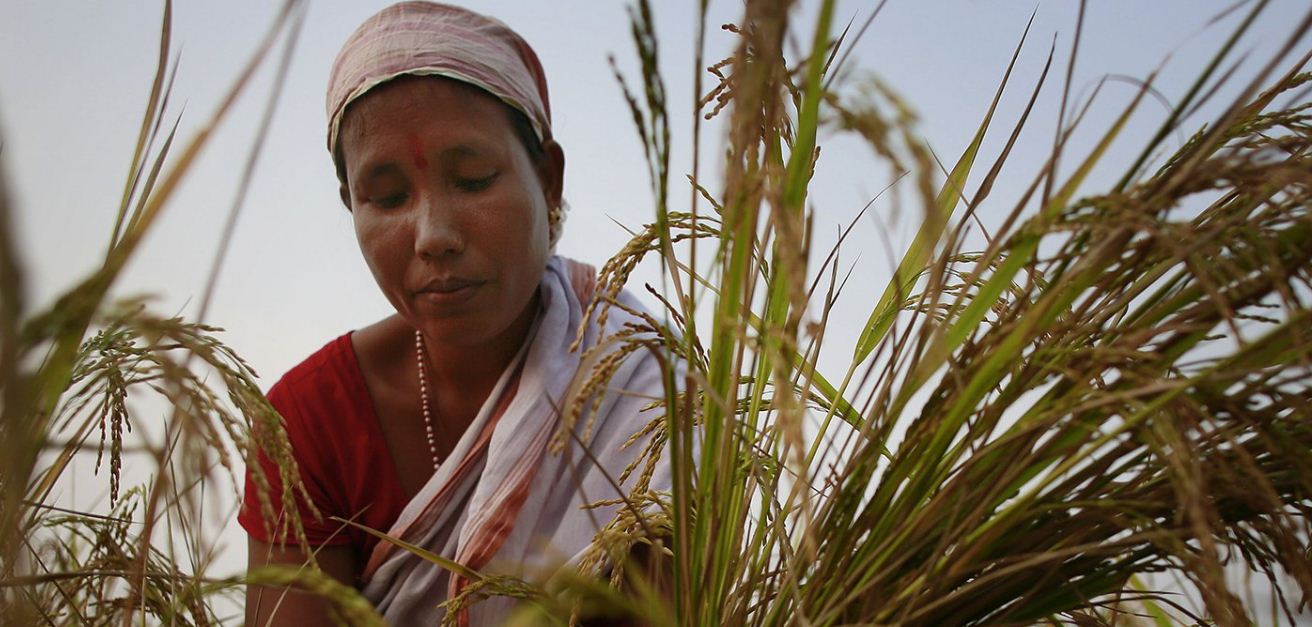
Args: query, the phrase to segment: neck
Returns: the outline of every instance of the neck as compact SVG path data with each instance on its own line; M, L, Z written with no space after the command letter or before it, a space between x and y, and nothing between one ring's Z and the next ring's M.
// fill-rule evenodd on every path
M490 390L527 340L539 307L539 296L535 293L522 312L508 328L487 342L475 344L461 344L434 341L428 337L424 338L428 368L432 378L430 384L440 391L468 392L474 390Z

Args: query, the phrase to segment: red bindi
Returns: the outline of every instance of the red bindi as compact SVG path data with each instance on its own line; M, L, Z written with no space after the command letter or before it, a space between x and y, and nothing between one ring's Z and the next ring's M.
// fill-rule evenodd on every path
M418 136L411 134L408 136L411 154L415 167L420 170L425 170L428 166L428 161L424 153L423 145Z

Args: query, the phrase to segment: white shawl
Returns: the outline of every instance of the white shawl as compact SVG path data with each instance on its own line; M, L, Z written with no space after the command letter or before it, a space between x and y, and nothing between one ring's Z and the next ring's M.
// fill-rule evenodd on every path
M542 307L534 329L451 454L404 510L388 534L488 575L507 575L539 581L574 561L615 513L617 506L583 509L584 504L627 496L632 478L617 492L612 482L643 448L640 444L621 449L623 444L655 416L641 410L664 395L661 370L655 357L644 350L630 355L611 379L594 417L586 415L573 426L575 434L561 455L548 451L548 443L559 429L558 411L579 379L587 377L592 364L579 368L583 350L570 351L594 285L590 267L555 256L548 263L540 289ZM366 568L364 592L391 625L437 624L445 614L438 606L468 581L386 541L380 541ZM458 617L461 624L500 625L516 605L513 599L493 598L474 605ZM589 319L582 346L589 347L638 320L631 314L614 307L601 330L594 315ZM670 484L668 464L661 464L651 481L652 490L666 490ZM636 310L642 309L631 295L622 292L618 301ZM577 441L585 442L596 463L580 450Z

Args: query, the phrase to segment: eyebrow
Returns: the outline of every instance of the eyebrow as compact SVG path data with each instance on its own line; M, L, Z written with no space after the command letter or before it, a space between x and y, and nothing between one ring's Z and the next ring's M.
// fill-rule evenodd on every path
M399 166L394 162L389 161L374 166L370 168L359 177L362 181L376 178L382 176L399 174L400 170Z
M497 153L493 148L480 143L462 143L445 148L438 153L438 162L453 162L469 158L476 158L480 157L495 158Z
M445 149L440 152L440 156L444 158L451 157L483 156L488 151L479 149L478 145L463 143Z

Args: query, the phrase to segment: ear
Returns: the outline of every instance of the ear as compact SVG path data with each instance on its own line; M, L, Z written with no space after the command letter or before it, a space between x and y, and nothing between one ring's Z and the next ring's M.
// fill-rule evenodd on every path
M352 211L352 206L350 200L350 193L348 187L344 184L339 185L339 196L343 204L349 213Z
M562 148L555 140L549 139L542 143L543 156L536 168L549 207L559 206L563 196L563 181L565 162L565 156Z

